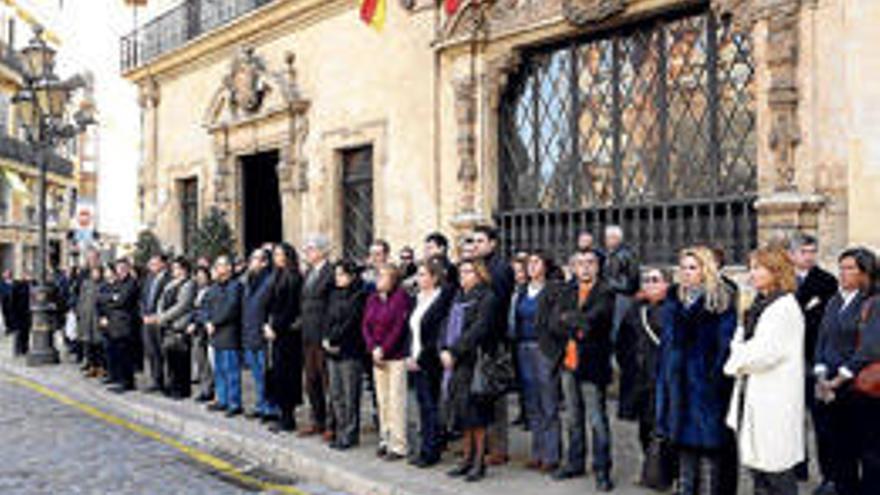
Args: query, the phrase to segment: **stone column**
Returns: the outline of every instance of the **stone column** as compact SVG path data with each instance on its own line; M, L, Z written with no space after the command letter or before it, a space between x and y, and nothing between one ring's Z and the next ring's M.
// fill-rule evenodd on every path
M141 111L142 126L141 165L139 170L140 194L139 202L143 209L140 216L149 228L155 227L159 208L158 193L159 182L158 173L158 106L160 102L160 93L159 86L154 77L149 76L139 83L138 101Z

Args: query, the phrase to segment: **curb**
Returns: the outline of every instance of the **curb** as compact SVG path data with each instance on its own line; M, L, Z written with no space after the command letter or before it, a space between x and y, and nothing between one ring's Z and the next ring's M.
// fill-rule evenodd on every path
M108 408L112 412L148 427L156 428L202 447L213 449L298 477L306 484L313 482L334 489L357 495L423 495L430 492L444 495L456 493L447 486L440 486L427 480L427 484L423 486L404 487L392 482L374 478L339 465L333 456L338 454L326 451L324 445L316 444L282 445L260 437L265 435L250 435L234 431L219 424L213 424L205 418L188 418L176 413L147 404L145 400L129 400L83 383L76 383L61 374L48 375L16 363L5 357L0 359L0 370L31 380L53 390ZM409 477L406 482L421 485L415 477Z

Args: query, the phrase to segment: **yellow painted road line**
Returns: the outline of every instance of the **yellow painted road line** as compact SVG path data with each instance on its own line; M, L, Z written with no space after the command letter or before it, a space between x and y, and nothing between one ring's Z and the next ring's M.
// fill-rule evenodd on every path
M269 483L248 475L232 464L206 452L185 444L175 439L143 426L130 422L52 390L28 379L17 377L7 377L6 380L32 390L54 400L79 410L84 413L107 423L113 424L174 448L191 458L242 484L261 490L293 495L307 495L306 493L290 485L285 485Z

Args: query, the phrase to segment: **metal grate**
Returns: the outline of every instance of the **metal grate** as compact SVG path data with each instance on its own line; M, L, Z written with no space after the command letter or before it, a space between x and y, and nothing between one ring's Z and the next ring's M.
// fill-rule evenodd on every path
M343 181L343 253L346 258L361 260L366 258L373 239L373 202L372 147L369 146L342 151Z
M273 0L184 0L184 1L148 22L138 29L120 39L120 65L122 71L134 69L147 63L161 55L182 46L191 40L209 31L213 30L271 2Z
M598 232L609 223L621 223L630 242L648 263L674 262L676 250L690 243L709 243L725 247L734 261L742 261L756 239L755 197L757 188L754 97L750 41L704 11L662 17L600 35L526 53L523 67L507 88L500 115L500 221L507 250L543 248L561 257L573 248L579 230Z

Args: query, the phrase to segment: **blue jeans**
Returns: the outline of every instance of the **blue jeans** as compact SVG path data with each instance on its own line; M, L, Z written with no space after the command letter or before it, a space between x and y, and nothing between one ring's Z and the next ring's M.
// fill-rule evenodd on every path
M552 364L539 349L537 342L520 342L517 349L519 369L525 408L525 415L528 421L532 437L531 460L540 462L545 465L553 465L558 464L560 457L561 428L559 418L558 375L554 372Z
M587 453L585 419L589 421L592 439L593 457L592 467L595 473L610 473L612 466L610 429L606 406L606 387L580 380L570 371L562 371L562 386L566 410L566 431L568 439L568 454L566 470L582 472L585 470Z
M231 411L237 410L241 410L242 406L241 391L241 374L240 351L236 350L220 349L215 349L215 389L218 405Z
M266 401L265 394L265 372L266 354L264 349L245 349L243 353L244 360L246 365L251 371L255 386L256 400L256 412L261 415L277 414L278 410Z

